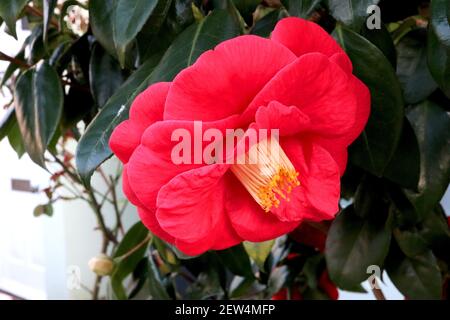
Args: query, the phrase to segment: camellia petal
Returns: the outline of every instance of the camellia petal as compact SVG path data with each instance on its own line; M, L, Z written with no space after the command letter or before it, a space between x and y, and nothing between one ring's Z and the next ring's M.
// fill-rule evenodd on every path
M255 114L255 120L258 128L269 129L278 129L281 136L289 135L293 135L308 129L310 124L310 118L298 108L294 106L288 107L276 101L271 101L267 107L260 107Z
M123 163L127 163L131 155L139 144L143 133L147 127L157 121L162 120L165 102L170 85L170 83L161 82L154 84L138 95L131 105L129 119L121 123L113 132L109 141L110 148Z
M330 57L336 53L344 52L343 51L336 41L323 29L315 23L302 19L293 17L280 20L277 24L271 35L271 40L280 43L290 49L295 54L298 56L313 52L318 52Z
M176 240L176 239L163 230L160 226L158 220L157 222L156 215L155 216L156 210L154 209L147 209L143 207L138 207L138 213L141 220L146 227L154 234L158 237L172 244L174 244Z
M338 207L340 192L340 172L338 166L332 157L325 149L318 145L305 140L300 143L301 139L295 138L286 139L279 141L283 149L290 159L299 173L299 178L301 185L292 191L292 197L296 196L298 192L303 192L309 204L314 210L305 211L304 219L314 221L327 220L333 218L339 209Z
M232 224L237 233L245 240L256 242L272 239L287 233L293 230L299 225L300 221L286 222L280 221L276 216L269 212L265 212L254 200L235 177L231 174L227 176L227 186L226 208Z
M156 215L160 225L165 231L178 239L188 242L195 242L207 236L224 217L225 213L224 203L225 191L225 185L222 179L223 175L228 169L229 165L223 164L216 164L187 171L178 175L160 189L157 199L157 210Z
M321 53L311 53L302 56L293 63L283 69L272 78L251 103L244 116L251 119L258 108L268 104L274 100L287 106L296 106L310 118L310 130L325 136L338 136L343 135L353 128L357 106L357 102L347 73Z
M127 169L130 186L141 203L149 209L155 208L156 204L156 199L159 189L177 175L185 171L200 167L204 165L202 154L200 154L200 163L196 162L194 149L196 148L194 144L196 129L199 124L192 121L161 121L153 124L147 129L141 139L141 143L134 152L127 165ZM180 132L186 134L185 138L189 138L190 154L184 163L175 163L172 154L173 148L181 142L177 139L173 139L173 132ZM202 123L198 130L198 134L202 136L205 130L212 128L220 131L223 135L226 129L235 127L238 120L238 116L233 116L216 122L206 122ZM209 142L203 142L203 146Z
M169 92L163 119L181 119L211 121L218 120L243 111L254 97L271 78L280 70L288 64L295 60L295 55L281 45L264 38L249 35L239 37L223 42L214 49L206 52L190 67L181 72L175 79Z

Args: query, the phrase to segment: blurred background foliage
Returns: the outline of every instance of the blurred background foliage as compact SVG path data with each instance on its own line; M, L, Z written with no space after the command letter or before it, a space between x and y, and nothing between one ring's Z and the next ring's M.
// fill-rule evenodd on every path
M91 295L100 299L98 288L101 280L109 282L107 298L122 299L144 298L175 299L273 298L278 299L337 299L336 287L352 291L364 291L360 283L368 278L368 266L378 265L407 299L437 299L448 296L450 237L448 222L440 201L449 184L450 104L450 2L446 0L419 1L339 0L107 0L99 1L65 0L2 0L0 4L0 21L13 38L17 20L32 31L14 57L0 51L0 59L11 62L0 83L1 90L12 94L12 101L6 105L6 117L0 120L0 139L7 139L20 157L26 152L37 165L50 168L50 163L59 165L46 192L50 202L36 208L35 215L52 214L51 204L55 201L72 199L55 196L55 190L63 187L76 188L73 197L88 201L97 217L103 240L102 255L92 261L92 269L99 274ZM127 118L130 105L136 95L155 82L172 80L179 71L194 63L200 54L224 40L243 34L253 34L268 38L278 20L288 16L297 16L314 21L334 36L352 60L355 74L369 87L372 97L372 110L367 127L350 149L350 161L342 183L342 209L335 220L318 224L303 224L291 234L268 242L243 244L223 251L211 252L190 259L154 236L140 223L124 231L120 222L121 209L115 193L120 171L114 176L103 176L109 187L107 194L101 195L90 185L90 176L112 155L108 142L112 129ZM370 14L366 7L376 3L381 9L382 28L370 30L365 23ZM104 224L102 203L112 201L117 215L117 225L110 229ZM76 141L77 147L75 156L66 147L67 141ZM383 293L375 289L374 295L381 300Z

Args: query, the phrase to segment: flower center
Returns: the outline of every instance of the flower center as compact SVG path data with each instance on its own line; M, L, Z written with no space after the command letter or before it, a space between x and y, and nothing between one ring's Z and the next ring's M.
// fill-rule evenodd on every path
M277 140L269 138L251 146L245 154L237 158L237 163L231 167L231 170L259 205L268 213L273 207L278 208L282 201L289 201L289 195L294 188L300 185L298 178L299 173L295 169L292 163L282 149Z

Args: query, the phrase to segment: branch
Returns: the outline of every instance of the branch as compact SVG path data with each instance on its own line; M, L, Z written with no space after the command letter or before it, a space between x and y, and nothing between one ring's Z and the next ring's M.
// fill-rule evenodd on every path
M152 236L153 235L149 232L145 239L143 240L134 247L124 254L120 256L115 258L116 261L121 261L129 257L130 256L151 240Z
M43 13L39 10L36 8L29 5L28 4L25 8L25 10L26 12L39 17L43 17ZM59 25L57 21L56 22L53 18L50 20L50 24L57 28L59 28Z
M12 57L0 51L0 60L8 61L12 63L17 65L22 68L27 69L31 67L32 66L23 61L14 57Z
M117 226L116 228L121 231L122 234L126 233L124 231L124 229L121 220L121 213L118 206L118 201L116 191L115 189L117 180L110 176L110 188L113 200L113 205L116 216L116 222Z
M382 291L379 287L377 279L374 276L374 287L373 285L372 291L377 301L378 300L386 300L386 299Z

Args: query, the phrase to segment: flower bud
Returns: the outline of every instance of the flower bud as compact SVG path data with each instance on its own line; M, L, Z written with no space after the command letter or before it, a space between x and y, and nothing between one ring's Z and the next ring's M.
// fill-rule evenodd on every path
M109 257L103 254L97 255L99 256L94 257L89 260L88 265L91 270L98 275L103 276L110 275L112 272L114 268L114 264L113 260Z

